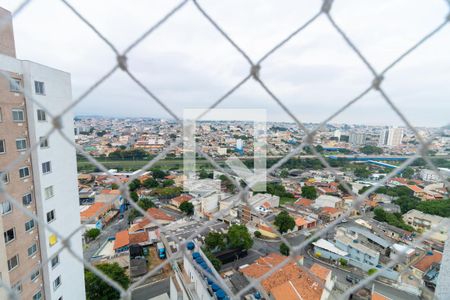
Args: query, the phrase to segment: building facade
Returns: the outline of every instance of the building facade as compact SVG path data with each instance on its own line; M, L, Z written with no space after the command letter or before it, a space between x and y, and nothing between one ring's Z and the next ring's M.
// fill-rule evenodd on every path
M70 236L80 225L78 198L75 148L57 132L46 138L53 125L50 115L57 115L72 102L70 74L35 63L16 59L11 17L9 12L0 8L0 19L3 24L9 24L1 31L0 44L0 71L9 75L13 80L0 75L0 165L6 193L22 205L25 209L56 230L62 236ZM1 269L3 281L17 291L23 299L85 299L83 267L66 249L61 250L63 244L55 234L42 227L38 227L36 222L17 207L13 206L9 198L4 194L0 197L1 213L1 224L4 240L0 242L0 265L6 266L7 276L3 274L5 270ZM61 130L70 140L74 140L73 117L69 112L61 118ZM73 252L79 257L83 257L80 232L73 234L68 242ZM29 149L38 142L38 147Z

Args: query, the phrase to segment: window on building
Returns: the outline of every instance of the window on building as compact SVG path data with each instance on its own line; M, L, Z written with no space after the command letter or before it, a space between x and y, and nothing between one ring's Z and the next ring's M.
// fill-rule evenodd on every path
M19 264L19 257L20 256L16 255L15 256L9 259L7 263L8 265L8 271L10 271L17 267Z
M43 174L46 174L51 172L51 162L49 161L47 162L42 163L42 170Z
M25 230L28 231L32 230L35 226L35 221L32 219L28 221L25 224Z
M61 284L61 276L59 276L54 280L53 285L54 290L56 290Z
M50 210L52 211L47 212L47 222L49 223L55 220L55 210Z
M49 146L48 142L48 138L44 137L40 137L39 139L40 143L40 148L48 148Z
M16 147L18 151L22 151L27 149L27 143L26 139L22 138L18 139L16 139Z
M39 291L35 294L34 293L32 300L41 300L42 298L42 293L43 292Z
M37 251L37 245L35 242L33 245L28 248L27 253L28 251L28 256L33 256Z
M12 78L11 77L10 84L10 91L15 92L20 92L21 81L20 79Z
M54 256L51 260L51 267L54 268L58 265L60 261L59 260L59 256L58 255Z
M46 121L46 112L44 110L38 109L37 111L37 115L38 121Z
M0 140L0 154L5 153L6 151L6 149L5 140Z
M31 204L32 202L32 194L30 193L26 194L22 197L22 202L24 206L27 206Z
M30 172L29 167L23 167L19 169L19 177L21 178L25 178L30 176Z
M19 294L21 294L23 290L22 282L20 281L18 282L13 285L12 286L11 288L17 292Z
M22 109L13 109L12 111L13 121L16 122L24 122L24 110Z
M45 197L45 199L48 199L53 197L54 195L54 191L53 186L50 186L46 187L44 191Z
M0 203L0 214L4 215L10 213L12 210L12 206L10 202L9 201L5 201Z
M4 232L4 237L5 243L8 243L14 240L15 238L15 228L12 228Z
M45 94L44 83L45 82L38 81L33 82L35 83L35 93L40 95L44 95Z
M37 280L38 276L39 278L40 272L41 271L37 270L36 271L32 273L30 277L31 281L33 281Z
M3 180L4 185L5 184L9 183L9 173L1 172L0 173L0 180Z

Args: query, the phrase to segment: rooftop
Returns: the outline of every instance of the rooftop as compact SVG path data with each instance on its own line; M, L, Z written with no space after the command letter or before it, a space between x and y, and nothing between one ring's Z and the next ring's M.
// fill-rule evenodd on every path
M418 269L423 272L427 271L431 266L434 263L440 263L442 259L442 253L435 251L433 251L432 255L429 255L427 254L421 259L416 263L412 266L417 269Z

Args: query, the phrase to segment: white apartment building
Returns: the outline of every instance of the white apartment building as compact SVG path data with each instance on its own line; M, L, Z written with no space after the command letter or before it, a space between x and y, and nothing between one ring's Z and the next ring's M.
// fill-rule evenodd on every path
M394 147L400 145L402 142L404 132L403 128L389 127L391 128L385 129L383 130L380 135L379 141L379 145L382 146Z
M76 149L57 132L45 138L54 123L50 116L57 116L72 102L71 79L68 73L33 62L16 59L10 13L0 8L0 20L10 22L8 31L2 30L0 40L0 70L13 78L12 83L0 75L0 106L3 122L0 123L0 139L3 149L0 159L0 169L4 169L15 158L23 154L26 149L39 142L39 146L33 149L30 155L7 174L6 191L23 204L28 209L64 237L70 236L80 225L77 182ZM7 260L9 278L7 284L15 288L23 299L55 299L74 300L85 299L84 276L84 268L67 249L61 250L63 243L57 236L43 227L37 225L32 219L24 222L24 214L17 209L9 209L6 202L1 205L8 208L7 213L3 212L0 221L3 225L3 230L11 229L13 240L9 242L0 241L0 265L5 265ZM62 117L59 123L62 131L70 141L74 141L73 115L69 112ZM81 232L76 232L66 243L78 257L83 258ZM40 270L36 268L42 262L46 262ZM23 242L33 235L33 241ZM23 190L19 195L17 190ZM2 275L2 280L8 277ZM31 278L26 275L31 273ZM43 106L37 105L36 101Z

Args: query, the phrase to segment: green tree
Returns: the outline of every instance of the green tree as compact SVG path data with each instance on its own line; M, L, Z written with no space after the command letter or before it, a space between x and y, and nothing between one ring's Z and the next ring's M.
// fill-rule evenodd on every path
M369 276L372 275L377 272L377 269L373 268L372 268L367 271L367 272Z
M246 226L234 224L234 225L230 226L227 233L227 239L229 247L234 248L240 248L245 249L247 250L251 248L253 244L253 240Z
M85 282L86 296L87 300L111 300L120 299L120 293L116 289L112 287L102 279L88 269L85 269ZM117 263L109 264L106 263L97 265L96 268L125 289L127 289L129 285L130 281L123 268L120 267Z
M406 178L411 179L413 176L415 172L413 168L409 167L408 167L404 169L401 174L403 178Z
M162 170L158 168L153 168L155 169L151 169L152 175L155 179L162 179L166 176L167 176L166 172L165 172Z
M149 189L158 187L159 185L158 181L152 178L150 178L146 179L143 183L143 186Z
M288 170L286 169L282 169L280 172L280 177L283 178L287 178L289 174Z
M205 246L211 251L218 250L222 250L226 248L225 240L226 236L221 233L217 232L211 232L213 231L209 232L205 239Z
M139 198L138 194L136 193L138 192L133 191L130 193L130 197L133 201L138 202Z
M213 178L213 173L209 173L204 169L202 168L199 173L199 178L202 179Z
M114 190L120 189L119 188L119 187L116 183L112 183L111 185L111 189Z
M348 265L348 261L347 260L343 258L339 258L339 262L341 266L347 266Z
M289 256L290 252L290 248L284 243L281 243L279 249L279 250L282 255Z
M317 198L317 192L314 186L303 186L302 189L302 196L305 198L313 200Z
M188 201L184 201L179 207L179 209L188 215L192 215L194 212L194 207L192 203Z
M359 167L354 170L354 174L356 177L363 178L368 178L371 174L371 173L367 168L363 167Z
M375 146L368 145L359 149L360 152L368 155L371 154L383 154L383 149Z
M260 238L261 238L262 235L260 231L255 231L254 234L255 237Z
M162 182L162 186L165 187L171 186L175 184L174 180L170 179L167 179Z
M437 215L443 217L450 217L450 199L445 200L422 201L417 204L416 209L423 212L428 214Z
M288 230L292 230L295 226L295 220L285 211L281 211L275 218L274 224L278 227L278 231L281 233L284 233L288 231Z
M219 178L221 181L221 185L227 190L230 192L234 192L236 190L236 186L234 184L229 178L224 175L220 175Z
M96 238L100 235L101 231L99 229L95 228L90 228L92 229L87 230L85 234L86 236L87 237L91 239L95 239Z
M222 262L213 255L208 249L204 248L205 249L202 249L204 253L208 259L214 267L216 270L216 271L220 272L221 266L222 266Z
M342 183L339 183L338 188L341 192L345 194L349 194L347 190L345 188ZM347 182L348 187L349 185L350 190L352 190L352 186L351 184Z
M141 198L137 203L142 209L146 211L147 209L151 208L156 207L151 198L145 197L146 198Z
M142 186L141 182L137 179L135 179L127 186L129 186L129 190L132 192L138 189Z

